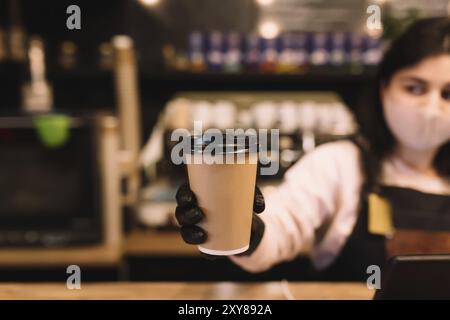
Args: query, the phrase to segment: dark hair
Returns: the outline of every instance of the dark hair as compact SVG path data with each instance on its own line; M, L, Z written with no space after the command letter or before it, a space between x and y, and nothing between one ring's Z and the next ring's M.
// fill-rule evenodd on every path
M391 154L395 146L395 139L388 127L384 116L380 94L380 90L383 83L388 84L395 73L402 69L416 65L426 58L446 53L450 54L450 18L446 17L440 18L430 18L419 20L412 25L392 43L390 47L384 55L383 59L378 69L376 80L369 103L366 96L365 107L360 109L364 112L359 114L360 132L368 143L368 147L370 151L370 158L369 169L373 176L373 182L376 184L381 172L381 161L387 156ZM440 175L446 177L450 177L450 142L442 146L435 157L433 165Z

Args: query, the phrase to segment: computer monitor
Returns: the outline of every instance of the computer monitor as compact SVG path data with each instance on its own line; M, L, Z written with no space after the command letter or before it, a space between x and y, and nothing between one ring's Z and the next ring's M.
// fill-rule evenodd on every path
M374 300L401 299L450 299L450 254L440 254L436 255L411 255L397 256L390 259L382 273L381 288L376 290Z

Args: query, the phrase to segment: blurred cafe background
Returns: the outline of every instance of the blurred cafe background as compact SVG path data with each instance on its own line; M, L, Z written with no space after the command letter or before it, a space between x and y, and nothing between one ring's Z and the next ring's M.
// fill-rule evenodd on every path
M120 0L98 1L76 0L0 0L0 281L65 281L67 265L81 266L84 281L198 281L319 280L304 257L281 265L261 274L249 274L225 259L207 260L200 255L196 247L185 244L178 233L174 215L176 189L186 178L185 168L170 161L171 146L170 135L175 128L192 129L193 121L201 119L204 128L278 128L280 132L280 151L268 153L269 161L279 161L278 175L259 177L258 184L265 193L278 184L288 168L306 153L323 143L347 137L357 130L361 100L370 92L376 69L386 47L409 23L421 17L449 15L449 0L338 0ZM369 28L367 7L374 4L381 8L382 28ZM81 29L69 29L66 24L70 4L80 7Z

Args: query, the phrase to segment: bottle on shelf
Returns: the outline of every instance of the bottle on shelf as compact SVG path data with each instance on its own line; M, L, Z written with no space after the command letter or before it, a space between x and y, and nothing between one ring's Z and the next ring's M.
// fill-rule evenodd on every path
M310 58L310 63L314 66L326 66L330 61L330 53L328 49L328 39L329 41L328 34L322 32L318 32L313 35L312 42L312 48Z
M43 40L39 37L35 36L30 38L28 53L29 67L30 81L22 85L22 107L25 112L51 112L53 105L53 91L51 86L48 82L46 78L45 51Z
M223 71L224 62L223 41L223 34L218 31L214 31L209 34L209 43L207 54L206 53L208 67L209 71L214 72L219 72Z
M245 43L245 53L244 62L246 71L251 72L257 72L258 70L261 53L260 46L260 39L258 35L254 33L246 34Z
M363 50L362 58L364 65L371 66L375 66L381 61L382 55L381 37L377 36L366 35L364 39L364 52Z
M349 59L350 73L354 74L358 74L362 72L363 64L363 34L354 32L350 34L350 48Z
M70 41L65 41L61 43L59 50L59 63L62 69L66 70L66 71L75 69L77 67L78 61L78 50L77 46L74 42Z
M224 56L224 72L229 73L238 73L242 71L242 55L240 47L241 47L241 43L240 34L232 32L227 35L226 40L226 50Z
M26 34L25 29L22 23L21 16L21 12L20 1L9 1L10 17L10 23L8 39L9 39L9 55L11 60L17 62L25 62L27 54L26 47Z
M0 26L0 63L1 63L7 60L8 56L7 56L6 37L6 33L4 28Z
M195 70L192 69L192 65L190 59L189 61L188 54L184 51L180 51L176 53L174 63L174 69L178 71L185 72L205 72L206 70L206 66L204 60L203 61L203 62L196 65Z
M308 38L306 33L305 32L302 32L294 34L293 39L293 49L294 53L293 55L294 63L297 67L297 72L302 73L306 72L308 62L309 58L309 53L307 47L307 42Z
M166 44L162 46L162 55L164 63L165 70L167 71L171 71L175 69L175 62L176 52L174 46L170 44Z
M298 66L295 60L294 41L294 36L290 33L281 35L281 48L279 56L277 65L276 67L277 73L293 73L297 71Z
M204 53L204 43L202 34L196 31L189 34L189 54L188 52L189 57L190 71L195 72L206 72L206 65ZM182 64L180 68L183 68Z
M340 67L348 63L348 58L347 53L345 49L345 34L342 32L336 32L331 35L331 45L332 45L330 57L330 64L335 67Z
M261 73L275 73L278 62L277 39L275 38L268 39L266 38L262 38L262 53L260 58L260 62L259 69Z
M99 69L105 71L112 70L114 66L114 49L111 43L109 42L104 42L99 45L98 49L99 55L99 59L98 63Z

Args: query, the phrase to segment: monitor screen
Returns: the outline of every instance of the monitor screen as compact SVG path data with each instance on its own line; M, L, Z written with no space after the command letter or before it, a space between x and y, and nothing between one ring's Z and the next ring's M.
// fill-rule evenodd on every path
M35 128L0 128L0 229L43 228L58 228L73 227L77 223L81 229L84 224L91 224L94 218L98 217L98 193L95 148L92 129L88 126L71 127L69 137L62 146L52 148L45 145L40 139Z

